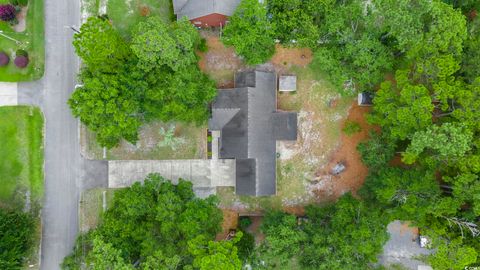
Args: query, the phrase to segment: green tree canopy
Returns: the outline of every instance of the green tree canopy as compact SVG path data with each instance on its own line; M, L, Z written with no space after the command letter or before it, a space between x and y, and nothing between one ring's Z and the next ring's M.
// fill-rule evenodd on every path
M145 86L141 81L137 80L128 69L121 71L117 70L118 74L98 73L93 73L87 68L82 70L80 75L83 85L75 90L68 102L74 116L79 118L87 127L96 133L97 139L100 145L109 148L117 145L122 138L134 144L138 138L138 130L141 125L142 117L141 115L140 94Z
M10 269L14 270L19 269L24 269L24 260L32 248L35 230L35 224L34 220L30 215L19 212L7 211L1 208L0 209L0 269Z
M195 262L196 255L189 252L189 244L200 239L211 241L220 230L220 224L222 220L222 212L217 207L217 198L212 196L205 199L196 198L192 190L192 182L181 180L175 185L156 174L147 177L142 184L136 183L130 187L116 191L112 205L103 215L101 224L87 235L78 237L80 242L83 238L84 243L77 246L71 257L81 257L85 251L87 261L92 264L92 269L110 269L101 267L106 264L118 265L119 269L134 269L134 264L136 269L180 269ZM237 260L236 251L232 248L230 254L223 251L231 243L221 243L218 248L214 243L215 248L208 249L208 253L212 258L226 256L233 261ZM79 269L81 262L67 258L64 265L64 269ZM162 268L156 267L163 264ZM198 265L194 269L200 269Z
M131 50L125 41L120 35L112 26L109 21L98 17L90 17L80 28L80 33L76 33L74 36L73 45L77 54L90 69L93 72L97 71L111 73L115 73L117 68L121 67L125 61L132 56Z
M238 232L233 239L229 240L217 241L207 240L204 235L200 235L189 241L188 246L189 252L194 256L193 265L194 269L207 270L238 270L242 269L242 263L238 257L236 243L239 242L242 237L242 232Z
M138 64L146 73L155 68L159 68L164 67L176 71L182 70L193 64L198 60L195 54L195 47L199 44L200 38L199 34L190 22L185 18L169 25L164 22L158 17L153 16L147 18L145 22L140 22L133 31L132 36L131 48L139 60Z
M414 134L412 138L411 143L403 154L403 162L410 164L415 162L422 152L430 150L428 156L440 161L447 162L452 159L456 159L462 156L471 149L470 145L473 137L473 133L462 125L451 123L445 123L441 126L433 125L423 131L419 131Z
M379 134L378 132L372 131L370 133L369 140L362 142L357 145L357 150L360 152L362 161L367 167L376 171L381 168L386 166L392 159L395 153L395 149L396 145L394 141L389 138L383 133Z
M381 126L384 132L388 132L393 139L402 139L410 138L415 131L424 129L432 125L432 115L434 108L430 94L427 88L420 84L413 84L408 81L408 71L397 71L396 76L396 86L390 81L383 82L378 90L374 99L374 106L373 111L369 118L370 121Z
M267 17L267 11L265 5L256 0L242 0L232 16L229 18L229 22L224 29L221 38L223 43L228 46L234 46L236 53L244 58L247 64L254 65L263 63L270 59L275 50L274 31Z

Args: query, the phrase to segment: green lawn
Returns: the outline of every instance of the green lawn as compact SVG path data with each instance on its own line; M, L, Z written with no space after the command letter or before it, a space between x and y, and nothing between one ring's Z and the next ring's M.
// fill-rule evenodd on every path
M114 26L124 37L129 38L131 32L134 26L139 22L143 20L148 16L158 16L168 23L174 19L173 14L173 7L172 0L83 0L82 5L82 12L89 16L103 15L100 10L103 1L106 1L106 8L107 14Z
M26 198L30 197L30 204L32 211L37 211L40 207L43 194L43 117L39 109L31 107L19 106L17 107L0 107L0 140L3 144L0 148L0 155L2 159L0 166L0 205L3 207L17 209L24 209L26 202Z
M171 21L171 13L173 13L172 0L108 0L107 9L107 13L113 24L124 36L129 37L132 28L139 22L145 19L146 16L153 15L161 17L167 23Z
M13 41L5 37L0 36L0 50L5 51L10 57L10 63L4 67L0 67L0 81L30 81L39 79L43 76L45 56L44 47L44 5L43 0L29 0L26 22L26 30L22 32L15 32L9 24L4 22L0 22L0 29L7 35L21 42L19 46ZM23 49L27 51L29 55L30 63L26 68L22 69L17 68L14 64L12 54L18 49ZM8 3L8 0L0 0L0 3Z

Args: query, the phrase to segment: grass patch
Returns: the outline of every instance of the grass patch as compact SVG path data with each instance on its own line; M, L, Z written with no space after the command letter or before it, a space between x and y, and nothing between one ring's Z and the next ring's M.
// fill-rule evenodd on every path
M107 151L107 158L115 160L130 159L138 160L147 159L158 160L181 159L201 159L206 158L206 142L207 144L206 126L197 126L193 124L177 123L174 126L174 132L172 138L165 138L165 131L169 131L172 126L171 123L154 122L144 124L139 131L139 140L135 146L125 141L121 141L120 145ZM103 159L103 150L97 143L94 133L83 127L81 134L82 149L87 157L93 159ZM166 144L164 140L174 140L173 144Z
M3 144L0 148L0 157L2 157L0 164L0 207L18 211L28 211L33 215L36 220L36 228L33 247L30 253L26 259L26 265L33 265L25 268L31 269L39 269L39 250L41 235L40 210L44 192L43 181L43 116L38 108L23 106L16 106L14 107L0 107L0 140Z
M173 13L173 5L171 0L108 0L107 5L107 16L111 19L114 26L123 36L128 38L134 26L138 23L145 20L149 16L159 16L164 22L168 23L172 21Z
M81 198L79 205L79 227L81 233L85 233L94 228L99 224L102 215L104 211L103 204L103 194L105 191L106 206L107 210L111 206L113 202L113 198L115 191L114 189L95 188L97 189L93 189L87 190L82 193Z
M25 199L28 191L32 207L41 205L43 194L43 117L39 109L31 107L20 106L18 107L0 107L0 140L3 144L0 148L0 155L2 158L0 165L0 201L1 205L17 209L23 209L25 205Z
M0 50L5 51L10 57L10 63L4 67L0 67L0 81L7 81L11 82L20 81L30 81L39 79L43 76L44 72L45 53L44 50L44 5L43 0L29 0L29 1L26 19L26 30L22 32L17 32L6 22L0 22L0 30L4 32L4 34L21 42L19 46L13 41L0 35ZM30 62L26 68L20 69L14 65L12 56L17 49L23 49L28 52ZM0 0L0 4L10 3L8 0Z
M351 136L354 134L358 133L362 131L362 129L359 123L354 121L346 121L342 130L347 136Z

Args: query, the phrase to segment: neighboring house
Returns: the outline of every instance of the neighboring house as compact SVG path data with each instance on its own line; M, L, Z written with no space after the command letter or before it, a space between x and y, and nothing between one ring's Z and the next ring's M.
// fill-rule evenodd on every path
M292 112L285 112L277 111L277 100L276 96L277 80L275 73L255 71L237 73L235 77L235 89L218 90L218 95L212 106L212 117L209 121L209 129L213 134L212 147L212 157L222 159L235 159L235 193L241 195L264 196L276 195L276 140L297 140L297 114Z
M227 23L228 17L232 15L240 2L240 0L173 0L174 13L177 17L179 19L185 16L196 26L201 27L216 27L223 26Z

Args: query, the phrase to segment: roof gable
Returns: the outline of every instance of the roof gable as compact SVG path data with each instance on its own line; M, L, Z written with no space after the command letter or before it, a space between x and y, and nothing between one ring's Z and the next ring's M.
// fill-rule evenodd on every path
M173 0L174 12L177 16L177 18L181 18L185 16L189 18L190 20L201 17L211 14L216 13L221 14L227 16L231 16L240 2L240 0Z

